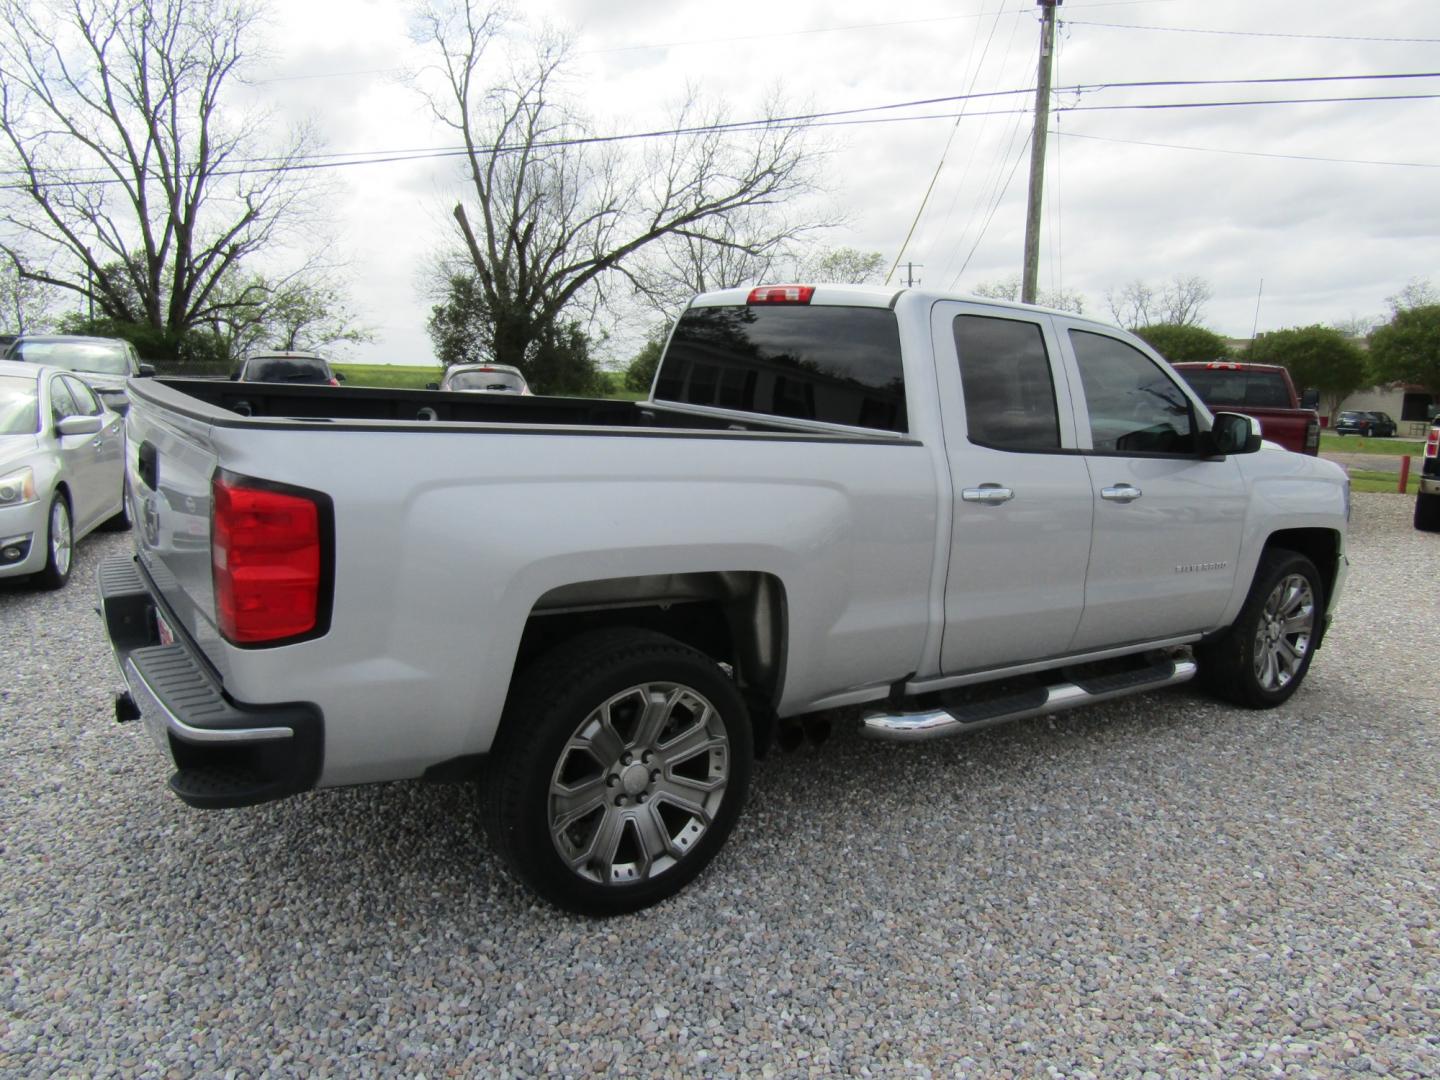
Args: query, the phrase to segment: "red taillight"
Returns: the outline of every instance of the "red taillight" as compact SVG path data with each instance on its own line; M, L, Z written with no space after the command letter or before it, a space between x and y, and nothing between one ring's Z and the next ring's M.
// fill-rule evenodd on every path
M809 304L815 290L814 286L794 285L755 287L748 295L748 304Z
M1428 435L1427 441L1424 452L1424 457L1429 458L1434 458L1440 455L1440 427L1432 427Z
M278 641L307 635L320 626L322 569L321 509L315 500L303 495L248 484L243 478L217 473L212 483L213 511L211 542L213 578L219 631L233 644L246 645Z

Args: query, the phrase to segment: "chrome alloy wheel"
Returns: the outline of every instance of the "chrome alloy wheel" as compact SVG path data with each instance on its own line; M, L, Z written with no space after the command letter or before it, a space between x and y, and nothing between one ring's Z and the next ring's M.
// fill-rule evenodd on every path
M1265 603L1257 624L1253 655L1254 671L1258 682L1267 692L1285 688L1296 675L1310 649L1316 617L1314 592L1308 580L1300 574L1290 574L1277 583Z
M51 509L49 528L49 536L51 560L56 573L62 578L69 573L72 557L73 543L70 519L67 505L63 497L54 499Z
M730 744L722 715L702 694L677 683L654 682L634 686L615 694L588 715L565 744L553 772L548 792L548 826L554 847L575 875L603 885L623 886L653 879L684 859L713 823L723 801L730 774Z

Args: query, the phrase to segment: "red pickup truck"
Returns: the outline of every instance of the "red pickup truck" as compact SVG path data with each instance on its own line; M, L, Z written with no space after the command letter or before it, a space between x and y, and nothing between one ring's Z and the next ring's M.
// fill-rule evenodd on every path
M1307 391L1302 399L1297 393L1287 369L1283 366L1226 361L1176 363L1172 365L1211 409L1242 412L1259 420L1264 438L1295 452L1316 456L1319 449L1320 422L1317 410L1318 391Z

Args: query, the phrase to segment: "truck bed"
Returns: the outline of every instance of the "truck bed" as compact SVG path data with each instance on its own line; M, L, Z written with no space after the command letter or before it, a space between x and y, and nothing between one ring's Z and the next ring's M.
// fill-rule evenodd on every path
M606 399L489 394L419 390L268 383L246 383L179 377L148 379L132 384L132 392L162 397L166 407L194 418L215 422L214 414L196 409L195 400L252 420L321 420L344 428L357 421L364 427L374 422L479 423L529 427L538 425L601 428L640 428L644 427L789 432L796 428L759 419L740 421L640 402Z

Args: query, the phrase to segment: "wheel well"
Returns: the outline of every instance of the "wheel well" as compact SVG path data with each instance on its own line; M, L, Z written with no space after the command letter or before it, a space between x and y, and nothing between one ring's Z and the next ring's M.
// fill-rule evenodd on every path
M1332 530L1317 528L1303 528L1278 531L1267 539L1266 548L1281 548L1297 552L1308 557L1320 573L1327 601L1332 594L1339 568L1339 536Z
M768 746L784 675L786 611L783 584L773 575L754 572L705 572L643 576L576 583L551 590L540 597L526 622L516 661L517 672L577 634L600 628L630 626L666 634L729 667L751 710L757 753Z

